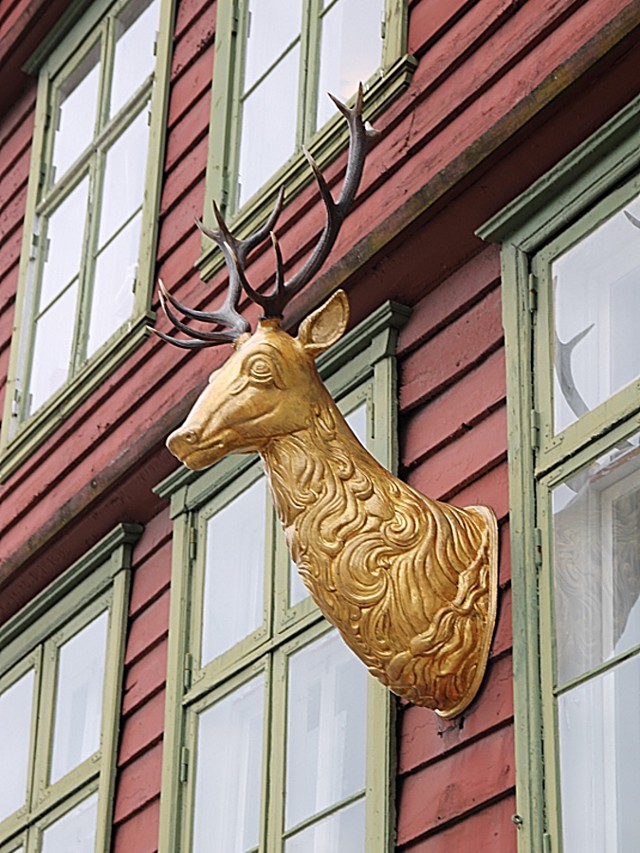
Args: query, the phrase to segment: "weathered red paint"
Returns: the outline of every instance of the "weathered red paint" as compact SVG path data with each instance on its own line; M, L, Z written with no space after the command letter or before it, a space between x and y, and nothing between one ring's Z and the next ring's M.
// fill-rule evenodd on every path
M398 845L402 846L439 827L444 827L454 821L459 820L466 814L512 791L515 781L513 749L513 728L509 723L483 734L480 739L463 745L402 779L399 792L398 811ZM513 830L512 847L506 846L504 850L515 849L515 837L516 829L514 825Z

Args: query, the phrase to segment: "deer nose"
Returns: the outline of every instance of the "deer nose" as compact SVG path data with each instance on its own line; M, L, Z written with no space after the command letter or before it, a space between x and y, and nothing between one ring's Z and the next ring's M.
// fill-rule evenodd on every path
M192 450L197 445L199 437L199 430L193 427L183 427L174 431L167 439L167 446L172 454L181 459Z

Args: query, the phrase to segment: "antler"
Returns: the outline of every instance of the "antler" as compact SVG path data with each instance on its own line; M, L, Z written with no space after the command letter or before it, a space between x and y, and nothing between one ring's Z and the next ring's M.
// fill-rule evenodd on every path
M238 240L230 234L219 210L214 201L213 208L220 229L215 230L205 227L199 219L195 220L198 228L218 245L222 252L229 274L229 281L226 299L220 310L212 312L199 311L189 308L181 303L167 291L162 282L158 282L160 302L165 313L176 329L183 332L196 340L188 341L178 339L150 327L150 330L163 340L177 347L195 349L234 341L242 334L250 331L250 324L237 310L242 290L242 283L238 271L245 263L249 253L271 233L282 209L285 189L281 187L273 210L266 223L246 239ZM186 317L199 321L227 327L226 331L203 332L188 326L175 315L169 306L169 304Z
M317 244L304 265L288 283L284 281L282 253L273 229L280 214L284 198L284 188L280 189L274 209L265 224L252 235L243 240L237 239L229 230L215 201L213 207L218 229L209 229L196 218L196 224L203 234L214 241L221 250L229 273L229 282L227 296L221 309L215 312L199 311L186 307L169 294L160 280L158 285L161 305L165 313L176 329L196 340L189 341L182 340L149 327L152 332L165 341L179 347L193 349L234 341L242 334L250 331L250 324L237 311L242 289L263 311L263 317L281 317L286 304L318 272L331 250L360 184L367 148L367 140L377 132L366 128L362 119L363 103L363 89L360 83L354 107L349 108L332 95L329 95L338 109L346 118L349 126L350 144L346 173L338 201L334 201L328 186L312 156L303 148L304 153L313 171L326 211L326 222ZM276 275L274 290L268 294L258 293L247 280L244 271L249 253L263 241L270 234L276 260ZM228 328L209 332L198 331L179 319L171 309L170 305L187 318Z
M317 244L305 264L288 282L284 281L282 257L277 239L272 232L271 237L276 257L276 279L273 291L267 295L256 291L247 280L242 263L237 264L237 273L248 296L263 309L263 317L282 317L285 306L319 270L331 251L343 222L356 194L361 180L367 148L367 139L375 135L376 131L367 129L362 119L363 103L363 89L360 83L354 107L349 108L332 95L329 95L338 109L347 119L350 136L349 156L343 185L338 201L334 201L328 186L315 161L304 147L303 151L313 171L326 211L326 222ZM233 240L225 225L221 224L229 238Z

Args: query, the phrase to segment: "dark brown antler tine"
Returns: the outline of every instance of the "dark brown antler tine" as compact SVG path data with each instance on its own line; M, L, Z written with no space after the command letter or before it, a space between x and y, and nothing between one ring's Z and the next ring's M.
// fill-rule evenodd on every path
M227 342L232 342L238 337L240 333L234 329L226 331L203 332L188 326L183 322L172 312L167 303L169 302L182 310L180 304L170 296L163 284L159 281L159 293L161 305L167 317L177 330L181 331L198 341L209 342L210 345ZM202 315L203 312L195 312L188 311L188 316L193 314ZM196 317L196 319L201 319L201 317ZM210 321L209 317L205 318Z
M273 210L264 225L252 235L243 241L238 241L237 255L240 262L244 263L250 251L264 241L273 231L283 207L285 195L285 189L282 185L279 190Z
M200 349L207 346L207 344L203 342L192 340L194 341L185 341L174 338L148 325L147 324L146 329L167 343L180 348L187 349Z
M231 302L232 296L243 288L251 300L262 307L265 314L269 308L269 316L273 315L272 310L273 295L263 295L256 291L247 280L244 269L247 258L252 249L261 243L272 230L281 212L284 201L284 187L280 187L274 208L264 225L250 236L242 240L235 237L230 231L220 211L214 201L214 213L219 227L219 231L213 231L202 226L201 230L209 237L215 241L223 253L229 273L229 296L227 302ZM280 277L282 279L282 257L279 253ZM277 283L277 292L280 293L281 285ZM225 303L224 310L231 307Z
M207 312L189 308L181 303L167 291L162 282L160 280L159 286L161 302L164 309L163 297L178 311L186 317L202 322L213 323L219 325L226 325L228 320L221 312Z
M329 96L337 108L347 120L349 127L351 141L347 166L344 182L337 204L345 216L356 194L362 175L367 148L367 141L378 135L378 131L372 128L367 129L362 119L364 98L362 83L359 83L355 105L351 109L330 93Z
M361 180L367 148L367 138L373 134L367 131L362 119L363 101L363 91L360 83L354 107L350 108L333 96L330 96L348 122L350 137L350 146L345 177L338 201L334 202L325 180L310 154L305 151L305 155L311 166L326 210L326 223L314 250L304 265L284 287L286 301L290 300L319 270L331 251L343 222L357 192Z
M275 286L271 293L261 293L255 290L246 278L243 268L239 266L239 274L242 285L249 298L263 309L263 317L282 317L282 312L287 301L284 280L284 270L282 254L279 243L275 234L271 232L271 239L276 258L276 269Z

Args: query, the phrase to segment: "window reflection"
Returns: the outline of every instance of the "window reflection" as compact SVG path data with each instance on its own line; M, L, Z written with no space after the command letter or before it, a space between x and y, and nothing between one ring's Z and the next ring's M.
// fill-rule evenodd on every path
M44 830L42 837L42 853L87 853L94 850L96 830L98 797L97 793L86 799L54 823Z
M292 655L289 662L289 682L287 720L287 756L285 829L291 829L304 820L364 788L365 781L367 672L335 632L331 632Z
M114 116L151 73L155 67L154 44L155 37L159 24L160 0L135 0L128 4L116 20L116 39L112 87L110 105L110 114Z
M101 45L98 40L69 76L63 81L58 90L58 100L56 112L56 130L54 135L52 160L54 181L59 179L86 148L92 140L96 123L96 115L100 74L100 57Z
M264 592L266 492L265 479L262 477L208 520L207 528L203 618L202 657L203 665L226 651L261 625L263 621Z
M637 318L640 314L640 198L636 198L554 261L551 268L554 285L555 333L555 372L554 393L555 431L559 432L640 376L640 349L637 345Z
M322 18L320 42L320 63L316 127L321 127L335 112L335 106L325 93L330 92L341 100L346 101L357 92L359 83L367 81L381 64L382 50L381 24L384 14L385 0L340 0L331 6Z
M98 750L100 746L103 689L106 655L106 639L109 614L105 611L61 646L58 656L56 703L50 778L52 784Z
M233 692L199 715L197 752L198 756L195 803L193 853L209 853L214 850L229 853L245 853L258 845L259 835L264 696L265 684L264 676L259 676Z
M0 822L10 815L24 804L26 798L29 762L30 733L31 729L34 680L34 672L32 668L0 695L0 765L2 769L0 776Z
M640 811L637 806L637 769L640 764L640 727L637 722L640 705L640 661L637 657L561 695L558 702L560 758L562 785L562 813L564 853L603 853L610 850L619 853L635 853L640 847Z
M557 680L562 684L640 643L640 457L639 436L621 444L556 489L553 495L554 523L554 585L557 644Z

